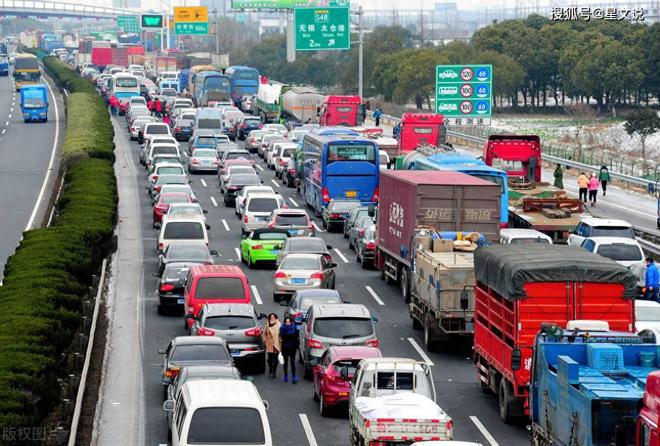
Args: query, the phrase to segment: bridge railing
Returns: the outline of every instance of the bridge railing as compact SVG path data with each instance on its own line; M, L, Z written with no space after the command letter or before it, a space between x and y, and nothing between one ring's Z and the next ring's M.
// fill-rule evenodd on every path
M0 0L0 13L32 13L36 15L41 14L48 14L55 15L59 14L66 15L76 15L92 17L98 17L113 18L118 15L135 14L135 12L127 9L99 6L88 5L80 3L68 3L56 1L16 0Z

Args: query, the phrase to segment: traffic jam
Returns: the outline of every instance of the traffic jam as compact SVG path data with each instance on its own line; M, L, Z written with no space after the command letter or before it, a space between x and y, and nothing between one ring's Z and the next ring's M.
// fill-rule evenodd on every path
M159 334L159 365L147 371L159 388L160 421L172 444L274 445L288 442L277 423L301 422L308 444L317 444L313 431L324 424L332 440L317 443L359 446L499 444L477 416L516 427L500 444L569 445L651 445L656 437L657 350L660 303L641 299L658 268L643 252L629 222L592 217L583 201L568 197L563 189L541 181L541 142L538 136L514 135L490 137L480 158L448 145L443 115L405 113L390 133L366 119L365 103L357 96L326 95L307 87L291 87L268 80L253 67L235 66L222 70L210 65L160 72L141 65L95 67L84 63L80 70L106 99L133 157L145 220L145 290L155 297L146 307ZM445 389L458 384L451 399Z

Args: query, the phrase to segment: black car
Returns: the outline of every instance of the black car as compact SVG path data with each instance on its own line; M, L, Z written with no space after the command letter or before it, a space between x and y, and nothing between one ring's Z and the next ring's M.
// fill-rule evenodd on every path
M240 193L244 186L261 185L262 183L259 176L251 174L237 174L235 175L231 175L225 186L224 197L224 202L225 206L229 207L234 205L236 196Z
M217 251L209 249L206 243L175 241L170 243L163 253L159 255L159 273L162 273L168 264L173 263L185 263L211 265L215 262L213 256L217 256Z
M197 263L170 263L165 266L162 274L154 273L154 277L159 277L157 287L159 299L158 312L162 315L166 310L175 311L178 313L183 313L184 307L184 290L189 269Z
M375 266L376 238L376 227L372 225L366 228L363 236L357 238L355 243L356 259L363 269L366 269Z
M247 116L237 125L237 132L236 137L241 140L245 140L248 134L253 130L257 130L262 127L262 123L259 117Z
M347 216L344 221L344 226L343 230L344 238L349 238L349 234L350 230L357 220L361 217L369 215L369 211L368 207L357 207L352 209Z
M324 227L328 229L328 232L332 232L333 229L338 229L344 227L344 221L352 209L361 206L361 202L357 200L353 200L331 199L327 206L322 210L322 222Z
M193 131L193 121L184 119L179 120L175 121L173 129L173 135L177 141L189 141L192 135Z

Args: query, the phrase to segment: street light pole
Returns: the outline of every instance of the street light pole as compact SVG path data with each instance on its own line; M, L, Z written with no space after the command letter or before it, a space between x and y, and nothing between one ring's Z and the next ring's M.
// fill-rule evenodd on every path
M363 31L362 20L363 10L361 4L358 9L358 30L359 34L358 47L358 94L362 101L363 95Z

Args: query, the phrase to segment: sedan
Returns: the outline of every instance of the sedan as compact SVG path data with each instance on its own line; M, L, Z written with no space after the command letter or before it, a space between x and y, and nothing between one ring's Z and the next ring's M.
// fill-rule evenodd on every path
M344 226L343 230L344 238L348 238L349 231L359 217L368 216L369 212L368 207L357 207L351 209L344 221Z
M262 183L258 175L251 174L238 174L230 176L225 185L225 190L223 196L225 206L229 207L234 204L234 201L236 197L245 186L250 186L261 185Z
M189 181L185 175L178 175L169 174L165 175L161 175L152 183L147 187L150 196L155 203L157 200L156 196L160 193L162 186L167 184L188 185Z
M308 309L315 304L351 303L342 299L338 291L331 289L310 289L306 290L299 290L294 293L292 298L284 312L283 318L290 317L299 327L306 317Z
M159 300L158 309L158 314L163 314L167 310L176 311L177 314L183 314L184 306L184 290L188 274L191 266L195 265L195 263L180 263L170 263L166 265L162 273L153 273L154 277L160 278L157 285L157 292Z
M180 119L174 122L173 135L178 141L188 141L191 137L193 130L193 121Z
M255 193L259 194L268 193L275 193L271 186L249 186L243 188L240 193L236 196L235 203L235 213L240 217L242 214L242 207L245 200L250 194Z
M245 140L245 148L252 153L256 153L258 148L261 143L261 137L265 134L270 133L262 130L252 130L248 135L248 136Z
M132 140L137 140L139 131L148 123L157 122L155 117L151 116L138 116L129 128L130 138Z
M354 224L349 231L348 238L348 245L349 249L354 250L357 245L357 239L364 236L366 229L374 224L372 218L368 216L364 216L359 219Z
M331 245L326 245L325 241L321 238L313 237L292 237L285 243L280 254L278 255L277 264L287 255L292 253L301 254L318 254L323 255L328 262L332 262L332 257L330 253L332 249Z
M284 298L288 299L297 291L302 289L319 288L329 288L334 289L336 280L334 268L338 265L334 263L328 262L324 256L316 254L288 254L281 262L274 276L273 297L274 301L279 302Z
M215 150L211 149L195 149L190 157L189 157L187 166L188 172L195 173L200 171L209 172L216 172L219 161Z
M183 168L181 164L180 158L176 155L168 154L159 155L152 158L152 162L147 170L150 175L154 170L155 172L156 167L162 164L176 164L181 166L181 171L183 174Z
M196 336L179 336L171 340L166 349L159 350L158 353L164 355L162 366L162 377L161 382L163 386L163 398L166 399L168 387L172 383L183 367L198 365L208 365L231 366L233 363L226 341L218 337Z
M192 203L192 199L188 194L181 192L173 192L171 193L167 193L159 194L158 199L153 207L152 214L152 224L154 228L160 228L163 217L167 212L171 204L176 203Z
M376 248L376 227L373 224L365 229L363 236L358 238L355 246L356 256L356 260L364 270L369 267L374 267Z
M162 187L160 193L156 194L153 201L157 201L159 194L161 193L174 192L184 192L188 194L192 198L193 203L197 203L198 201L194 192L189 184L166 184L162 186Z
M224 192L225 186L229 179L233 175L243 174L250 175L258 175L255 169L250 165L232 165L220 170L219 173L219 181L220 193Z
M241 257L241 261L246 262L251 269L257 263L275 262L285 241L289 236L287 231L276 229L264 228L266 229L257 229L249 233L247 237L241 241L240 247Z
M172 242L167 247L163 253L159 254L159 271L161 274L169 263L190 263L208 265L214 264L214 257L218 253L214 250L209 250L206 244L201 242Z
M189 145L188 154L191 155L195 149L216 149L217 144L217 140L215 136L211 135L206 135L196 135L191 138Z
M323 208L322 215L322 222L324 227L328 229L328 232L332 232L333 229L337 229L343 227L345 219L353 208L362 206L360 202L356 200L331 199L327 206Z
M178 175L186 175L182 165L178 161L170 163L160 163L156 166L154 166L153 170L149 174L148 179L148 183L152 183L161 175L169 174Z

